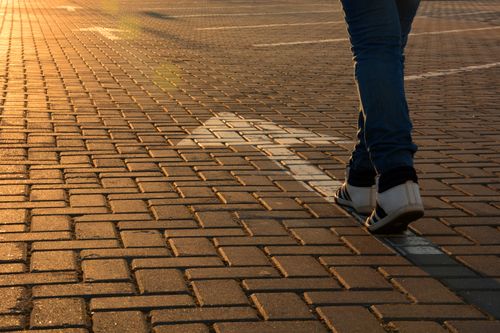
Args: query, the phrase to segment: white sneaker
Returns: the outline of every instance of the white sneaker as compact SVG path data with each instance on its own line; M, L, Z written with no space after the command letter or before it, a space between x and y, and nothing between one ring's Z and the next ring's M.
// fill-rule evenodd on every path
M360 187L349 185L346 181L337 191L334 197L335 201L338 205L344 206L352 209L358 213L362 215L367 215L371 213L375 208L376 204L376 186L366 187Z
M420 218L424 215L424 209L420 193L418 184L412 181L407 181L406 183L395 186L381 193L378 193L376 206L369 218L365 221L365 225L371 232L384 233L398 232L406 229L408 224Z

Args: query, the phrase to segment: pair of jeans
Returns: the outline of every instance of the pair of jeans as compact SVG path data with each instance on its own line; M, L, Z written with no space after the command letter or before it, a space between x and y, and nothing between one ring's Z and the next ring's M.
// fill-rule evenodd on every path
M341 0L349 33L355 65L355 78L360 100L360 109L358 123L357 143L352 153L349 165L351 170L382 174L398 167L413 167L413 157L418 147L413 143L411 134L412 126L404 89L404 51L415 15L421 0Z

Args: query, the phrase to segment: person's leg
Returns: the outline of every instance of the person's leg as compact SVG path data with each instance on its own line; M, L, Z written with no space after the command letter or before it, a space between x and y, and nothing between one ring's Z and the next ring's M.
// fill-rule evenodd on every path
M364 137L366 141L366 146L377 172L381 174L395 168L413 166L413 157L417 147L412 143L411 133L412 127L408 112L404 90L402 43L402 33L398 8L396 2L406 0L342 0L355 62L355 77L360 97L364 119Z
M404 61L403 52L417 7L408 6L413 0L342 0L355 61L355 77L362 106L364 125L358 134L364 134L364 143L370 159L379 174L377 206L365 223L371 231L390 231L392 227L406 227L407 224L423 215L423 207L420 197L416 175L413 165L413 156L417 148L412 141L411 133L412 127L404 90ZM358 145L353 153L351 164L355 164L359 154L363 147ZM409 9L414 9L413 16Z

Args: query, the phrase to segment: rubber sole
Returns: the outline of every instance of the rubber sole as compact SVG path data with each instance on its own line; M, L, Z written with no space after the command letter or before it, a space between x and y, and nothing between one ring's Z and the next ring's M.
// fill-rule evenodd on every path
M352 206L351 201L345 200L341 198L334 196L334 202L340 206L348 208L350 210L352 210L357 213L361 215L369 215L372 211L375 208L371 207L361 207L360 209L356 209L356 208Z
M365 226L367 227L370 232L380 234L386 234L399 233L407 229L408 225L424 216L424 211L421 209L410 209L406 208L401 212L396 212L387 216L374 224L370 225L365 222Z

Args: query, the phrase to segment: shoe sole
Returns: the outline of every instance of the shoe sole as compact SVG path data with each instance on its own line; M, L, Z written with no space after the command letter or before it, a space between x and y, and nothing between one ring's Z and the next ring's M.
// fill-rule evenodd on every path
M424 216L424 210L420 207L406 207L399 211L393 213L385 217L374 224L368 225L365 221L365 225L370 232L382 234L399 233L407 229L408 225Z
M353 211L360 215L367 216L371 213L374 208L375 207L360 207L360 209L357 209L352 206L351 202L335 196L334 199L335 203L343 207Z

